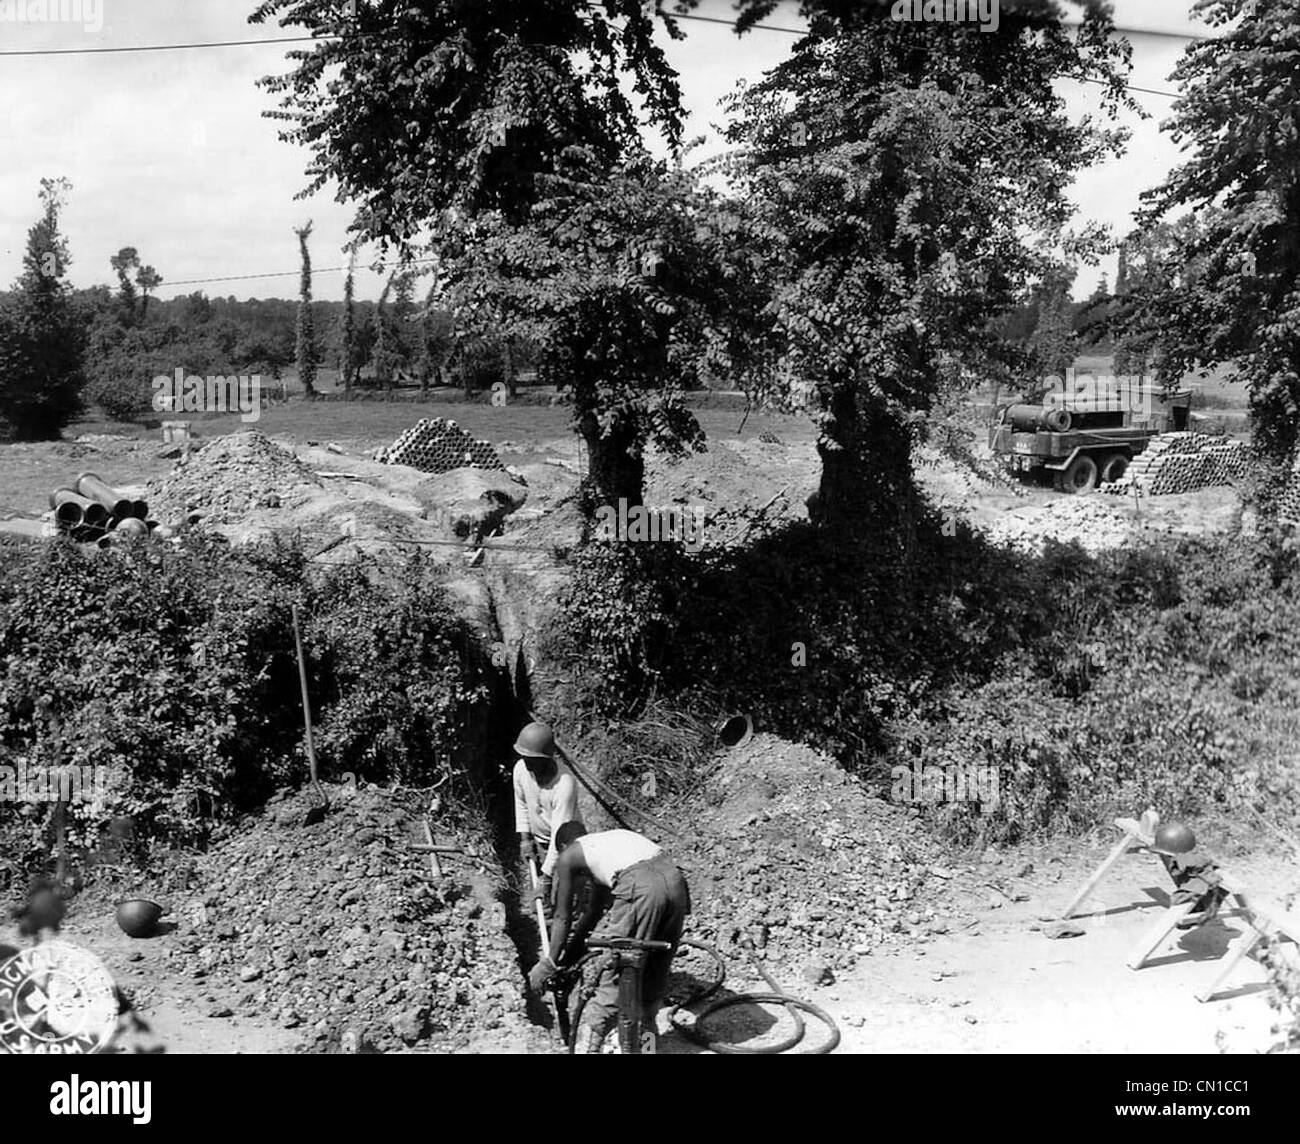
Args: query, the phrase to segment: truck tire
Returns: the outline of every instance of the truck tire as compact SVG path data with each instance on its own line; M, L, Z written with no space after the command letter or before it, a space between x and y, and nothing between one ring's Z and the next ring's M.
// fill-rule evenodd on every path
M1092 492L1097 485L1098 467L1094 458L1086 454L1082 454L1075 459L1061 475L1059 486L1060 491L1071 495Z
M1123 453L1116 452L1105 456L1101 462L1099 480L1103 484L1111 484L1123 477L1129 465L1129 457Z

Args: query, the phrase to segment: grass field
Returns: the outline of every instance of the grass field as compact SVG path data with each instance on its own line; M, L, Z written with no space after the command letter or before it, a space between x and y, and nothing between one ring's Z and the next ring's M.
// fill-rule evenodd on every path
M292 401L267 407L256 422L244 423L237 414L191 415L196 439L202 440L251 428L274 437L287 437L299 443L333 443L358 454L388 443L421 418L450 418L475 437L500 445L505 442L532 448L547 443L577 444L569 407L521 404L499 408L486 403L419 402L403 401L330 402ZM0 515L37 516L48 508L49 493L58 486L71 484L81 472L92 471L115 485L136 486L168 472L175 461L157 455L163 450L162 432L139 425L87 419L68 427L61 442L0 445ZM709 439L750 439L767 429L789 443L812 441L816 433L807 418L770 414L706 408L695 412ZM123 438L78 444L75 439L89 433ZM509 464L512 450L508 445L502 452Z

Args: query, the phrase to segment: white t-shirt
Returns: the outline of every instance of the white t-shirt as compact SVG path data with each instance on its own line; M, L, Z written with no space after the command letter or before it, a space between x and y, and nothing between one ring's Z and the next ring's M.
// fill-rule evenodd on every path
M565 822L580 819L578 807L577 785L572 775L558 763L555 777L545 785L538 784L522 758L516 762L513 772L516 832L520 834L531 834L548 848L541 872L550 875L557 860L553 837L554 830Z
M605 887L612 887L615 879L621 871L639 862L656 857L661 853L661 848L649 839L633 831L620 829L585 834L578 839L588 867L594 880Z

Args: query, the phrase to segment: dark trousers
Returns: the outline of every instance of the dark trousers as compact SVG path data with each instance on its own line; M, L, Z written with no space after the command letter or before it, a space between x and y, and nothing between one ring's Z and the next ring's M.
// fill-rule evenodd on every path
M627 867L616 877L608 911L598 924L594 936L605 938L620 937L668 942L672 949L648 953L643 964L642 981L643 1020L653 1020L667 990L669 970L690 910L689 890L685 879L674 863L664 855ZM618 1021L618 974L612 965L602 970L595 992L585 1008L584 1023L599 1034L606 1035Z

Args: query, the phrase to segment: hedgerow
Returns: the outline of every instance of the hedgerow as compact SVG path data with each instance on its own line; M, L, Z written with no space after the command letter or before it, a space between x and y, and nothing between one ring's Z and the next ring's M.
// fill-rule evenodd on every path
M474 644L441 595L431 565L416 557L396 581L376 585L351 567L310 575L302 553L288 544L234 551L219 541L194 535L180 547L141 545L105 552L60 542L0 550L0 765L71 765L106 768L110 781L103 799L69 805L69 846L92 849L108 821L130 815L137 839L200 844L216 826L259 804L276 787L306 783L302 714L289 606L301 604L319 760L325 777L338 782L346 771L372 781L432 782L464 757L477 706L486 696L486 674ZM50 804L0 805L7 840L30 858L48 849Z

